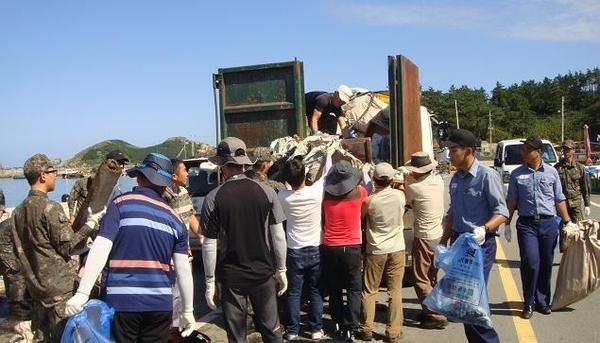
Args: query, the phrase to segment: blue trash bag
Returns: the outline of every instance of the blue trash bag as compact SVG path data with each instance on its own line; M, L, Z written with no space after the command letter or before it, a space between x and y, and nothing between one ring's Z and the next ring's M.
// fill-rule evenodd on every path
M115 310L102 301L97 299L91 299L83 306L83 310L75 315L70 317L65 327L60 343L82 343L86 342L109 343L115 342L111 333L111 324Z
M435 247L435 266L445 271L445 275L440 279L431 292L425 299L423 303L431 310L444 315L452 321L492 328L486 286L483 271L483 260L482 249L475 241L472 233L466 233L460 235L453 245L448 248L440 245Z

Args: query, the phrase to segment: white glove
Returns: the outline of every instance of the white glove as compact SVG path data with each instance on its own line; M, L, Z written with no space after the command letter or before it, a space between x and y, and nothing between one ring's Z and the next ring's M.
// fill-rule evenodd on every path
M65 313L69 317L74 315L82 311L83 307L84 304L89 300L89 296L79 292L78 292L66 302Z
M586 218L589 218L590 214L591 210L590 212L590 208L591 207L588 206L584 207L584 214Z
M183 312L180 317L179 320L179 328L182 337L186 337L190 335L195 329L196 324L195 319L193 312Z
M579 226L575 223L572 221L571 221L564 225L563 229L568 232L576 232L579 230Z
M205 297L208 307L213 311L216 307L214 299L215 297L215 282L214 278L207 278L206 281L206 288Z
M99 220L103 217L106 212L106 206L104 206L103 209L95 213L91 213L93 212L89 206L87 210L88 212L88 217L87 217L85 225L86 225L91 228L96 229L98 226Z
M512 230L510 224L505 224L504 229L504 236L507 241L507 242L511 242L512 238Z
M475 241L478 245L482 245L485 241L485 239L486 231L484 226L478 226L473 229L473 232Z
M277 280L278 285L277 289L278 289L277 295L280 296L284 294L287 289L288 285L287 277L286 275L286 271L284 270L280 270L276 272L275 276Z

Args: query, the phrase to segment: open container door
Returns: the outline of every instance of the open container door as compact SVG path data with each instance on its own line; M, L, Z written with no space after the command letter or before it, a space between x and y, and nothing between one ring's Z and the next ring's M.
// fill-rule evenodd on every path
M412 153L423 150L422 144L423 138L423 134L420 110L420 88L418 67L407 58L401 55L395 56L388 56L388 74L390 97L390 162L394 168L401 166L408 162Z
M218 73L213 75L213 86L216 90L215 97L217 113L217 142L225 137L232 136L242 139L248 147L267 146L274 140L281 137L297 135L305 138L308 132L304 110L304 90L303 63L297 60L286 62L218 69Z

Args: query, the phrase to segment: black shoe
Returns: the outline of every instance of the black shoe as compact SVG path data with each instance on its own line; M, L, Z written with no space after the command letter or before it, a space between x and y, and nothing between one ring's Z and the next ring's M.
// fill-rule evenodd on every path
M545 315L550 315L552 312L550 306L538 306L537 309L538 312Z
M351 330L346 330L345 333L345 342L354 342L354 337L355 339L354 332Z
M432 318L425 318L420 321L420 327L424 329L443 329L448 325L448 321L446 320L436 320Z
M532 317L533 313L533 306L529 305L525 305L521 314L521 318L525 319L529 319Z
M373 337L372 332L365 332L359 331L356 336L359 340L366 341L372 341L373 339Z

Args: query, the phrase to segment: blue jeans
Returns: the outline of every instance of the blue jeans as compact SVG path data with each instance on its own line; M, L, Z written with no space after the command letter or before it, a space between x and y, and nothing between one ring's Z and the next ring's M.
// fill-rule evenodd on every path
M299 330L301 298L304 282L307 281L307 289L309 293L310 308L309 315L309 325L312 332L322 329L323 300L319 290L321 270L320 265L320 256L319 247L315 246L304 247L304 248L287 250L287 268L288 288L286 293L287 309L287 315L286 332L299 334Z

